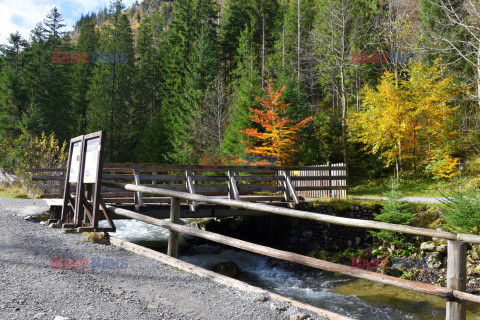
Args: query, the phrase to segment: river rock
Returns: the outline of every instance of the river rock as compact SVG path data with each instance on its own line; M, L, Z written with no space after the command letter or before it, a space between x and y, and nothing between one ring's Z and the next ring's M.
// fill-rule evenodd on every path
M235 262L231 261L226 261L228 262L221 262L214 266L213 271L214 271L221 274L226 276L233 277L237 276L239 274L240 270L238 266Z
M287 308L285 306L272 303L271 304L270 309L273 311L278 311L282 312L287 310Z
M473 245L472 247L471 254L472 259L476 260L480 260L480 246L476 245Z
M440 258L440 253L438 252L433 252L426 257L426 262L428 267L431 268L439 269L441 265L442 260Z
M425 242L421 243L420 248L420 250L427 251L431 251L429 252L435 251L436 247L436 245L434 241L427 241L429 242Z
M289 319L292 320L306 320L310 318L311 317L307 314L303 313L298 313L300 314L295 314L290 316Z
M47 315L46 313L42 312L35 314L32 319L41 319L46 317Z
M442 253L446 253L447 251L447 244L442 243L438 245L437 245L435 249L435 251Z
M254 302L266 302L268 299L268 297L264 295L259 295L255 297L251 300Z
M429 241L421 243L420 248L420 250L431 252L435 252L446 253L447 251L447 245L445 242L441 241Z

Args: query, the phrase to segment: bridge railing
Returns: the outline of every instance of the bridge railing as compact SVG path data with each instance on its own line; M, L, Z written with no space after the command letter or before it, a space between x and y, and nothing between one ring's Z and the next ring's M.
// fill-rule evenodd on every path
M134 183L138 185L161 187L165 189L216 196L223 196L237 200L244 196L251 201L265 201L268 193L268 201L286 201L297 203L301 197L335 197L346 196L346 176L341 174L342 170L346 171L346 166L338 164L319 166L296 167L290 166L222 166L186 165L131 164L106 164L103 170L103 180L127 183ZM33 168L26 171L32 173L32 181L39 181L38 188L44 190L44 198L61 198L63 193L65 174L65 168ZM167 203L170 199L148 194L136 193L109 187L102 187L102 194L106 203L119 205ZM258 195L252 197L254 193Z
M293 184L299 196L314 198L342 198L347 196L347 167L344 163L331 164L329 161L327 164L310 166L308 170L291 170L290 173Z
M104 185L130 191L148 193L171 198L170 222L146 216L136 212L111 206L107 208L116 214L166 228L170 231L168 247L168 254L177 257L178 237L180 233L191 235L252 252L328 271L368 280L441 297L446 298L446 319L457 319L462 320L466 318L465 301L480 303L480 296L466 293L466 243L480 243L480 236L476 235L456 233L366 220L338 217L263 204L229 199L224 199L158 188L104 181ZM259 245L206 231L179 225L180 203L181 199L190 201L229 206L236 208L259 211L286 216L346 226L383 230L440 238L448 241L447 274L447 287L443 287L402 279L352 267L321 260L314 258Z

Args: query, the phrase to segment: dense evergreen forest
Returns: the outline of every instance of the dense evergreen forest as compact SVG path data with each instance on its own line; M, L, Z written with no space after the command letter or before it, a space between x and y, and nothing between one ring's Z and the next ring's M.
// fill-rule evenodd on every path
M291 163L305 165L333 162L348 162L353 177L380 175L396 171L410 174L448 176L461 162L479 153L480 55L478 0L405 0L146 0L126 9L120 0L99 12L83 14L73 30L67 30L60 11L54 9L32 30L29 40L15 32L0 48L0 165L6 168L18 166L34 140L39 143L42 133L61 142L82 134L104 129L107 134L106 157L111 162L200 163L201 154L241 156L247 147L242 130L249 128L263 129L252 119L252 108L261 109L263 104L257 97L265 97L269 82L281 94L282 102L288 106L278 112L295 122L312 117L299 133Z

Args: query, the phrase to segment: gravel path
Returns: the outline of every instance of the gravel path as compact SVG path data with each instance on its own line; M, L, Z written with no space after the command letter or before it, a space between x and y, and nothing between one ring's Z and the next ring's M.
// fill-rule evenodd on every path
M404 201L418 203L439 203L446 198L439 198L419 197L405 197L401 199ZM351 196L352 199L374 200L387 200L387 197L369 197L355 196Z
M43 200L21 200L0 198L0 319L61 319L65 317L72 319L254 319L290 319L290 315L302 313L299 309L284 305L286 311L272 310L272 301L260 302L257 296L221 286L207 280L190 275L154 261L128 252L115 247L85 242L85 236L78 234L67 234L60 230L49 228L39 223L25 220L25 216L34 216L45 212L49 208ZM52 257L71 259L90 259L87 269L74 269L70 270L52 269ZM92 258L97 258L127 262L128 268L92 268ZM278 302L274 302L278 306L282 305Z

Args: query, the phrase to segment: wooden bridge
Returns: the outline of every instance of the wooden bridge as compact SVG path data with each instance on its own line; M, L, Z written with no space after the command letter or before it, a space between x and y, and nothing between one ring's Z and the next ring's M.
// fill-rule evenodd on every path
M102 180L106 182L130 183L139 186L155 187L194 194L213 196L217 198L241 200L252 202L268 203L279 206L294 206L307 198L314 198L345 197L347 192L346 175L346 166L342 164L328 164L316 166L281 167L277 166L220 166L186 165L132 164L106 164L103 169ZM105 204L119 206L125 208L133 208L149 216L159 218L168 218L170 198L160 196L146 192L136 192L125 190L121 188L102 185L101 193ZM258 215L263 213L256 211L238 209L234 210L227 206L212 205L207 203L182 201L180 208L180 218L220 217L248 215ZM32 174L32 180L38 182L37 186L44 194L44 198L63 198L63 192L65 185L65 168L35 168L26 170ZM116 215L112 215L112 219L123 218ZM63 205L58 201L58 206Z

